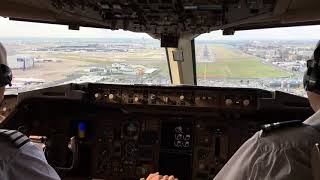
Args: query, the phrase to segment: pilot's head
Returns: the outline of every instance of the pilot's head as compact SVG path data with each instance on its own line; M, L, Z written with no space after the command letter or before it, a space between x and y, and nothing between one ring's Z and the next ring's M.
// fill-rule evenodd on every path
M0 64L4 64L7 65L7 54L5 49L4 47L0 42ZM5 86L1 86L3 87L0 87L0 101L1 103L4 97Z
M307 61L307 70L304 75L303 82L305 90L306 89L310 104L314 111L316 112L320 110L320 41L319 41L314 51L313 56L310 60Z

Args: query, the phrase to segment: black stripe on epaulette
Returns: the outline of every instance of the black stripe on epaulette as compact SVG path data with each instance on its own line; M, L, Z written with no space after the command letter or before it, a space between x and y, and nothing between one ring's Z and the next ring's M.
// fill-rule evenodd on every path
M2 133L7 131L9 130L4 129L0 129L0 133Z
M28 137L24 136L20 138L15 141L14 142L15 145L19 148L26 143L30 141L30 139Z
M11 143L15 145L15 147L19 148L23 146L25 144L31 141L30 140L28 137L21 133L15 130L12 130L0 129L0 137L1 135L7 138L11 141Z
M27 143L31 141L28 137L26 140L18 144L16 144L18 148L20 148Z
M14 142L24 136L22 133L16 133L12 135L11 134L10 138L12 141L13 142Z
M15 130L9 130L3 133L3 134L7 136L12 136L10 135L14 134L18 132Z

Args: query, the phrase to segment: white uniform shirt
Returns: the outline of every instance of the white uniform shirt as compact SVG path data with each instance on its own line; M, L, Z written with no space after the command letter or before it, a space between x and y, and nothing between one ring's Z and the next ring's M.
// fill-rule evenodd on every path
M0 136L0 179L3 180L59 180L60 178L55 171L47 162L44 155L43 151L39 149L36 145L31 142L26 143L22 147L18 148L12 143L10 141L7 137Z
M299 127L291 127L276 129L268 133L264 136L262 136L262 131L257 132L256 134L244 143L225 165L213 180L302 180L300 179L307 180L312 179L312 172L310 160L311 150L315 143L320 143L320 132L309 125L317 125L320 121L320 111L319 111L305 121L303 126Z

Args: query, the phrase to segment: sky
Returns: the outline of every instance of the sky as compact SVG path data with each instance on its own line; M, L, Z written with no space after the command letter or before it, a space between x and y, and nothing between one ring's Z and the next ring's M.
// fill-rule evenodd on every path
M68 27L64 25L59 25L47 24L24 22L14 21L8 20L10 19L0 17L0 38L12 38L16 37L31 38L35 37L60 38L133 38L137 39L146 38L151 38L150 36L144 33L136 33L128 31L118 30L115 31L103 29L81 27L80 31L68 30ZM275 28L255 30L241 31L236 32L234 36L222 36L222 31L216 31L200 35L196 40L236 40L249 39L253 40L257 39L276 39L297 40L316 39L320 39L320 25L316 26L304 26L300 27L280 28Z

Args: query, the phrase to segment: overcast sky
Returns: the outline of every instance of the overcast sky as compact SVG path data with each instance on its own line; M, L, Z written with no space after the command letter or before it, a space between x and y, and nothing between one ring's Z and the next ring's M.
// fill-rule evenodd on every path
M25 22L11 21L5 18L0 17L0 37L39 37L62 38L68 38L66 37L76 38L80 37L87 38L149 38L151 37L144 33L135 33L127 31L120 30L114 31L102 29L90 28L80 28L80 31L76 31L68 30L68 27L63 25L57 25L34 23ZM302 39L320 39L320 25L318 26L307 26L301 27L281 28L277 28L258 30L242 31L236 32L234 36L222 36L221 31L217 31L201 35L197 39L205 40L236 39Z

